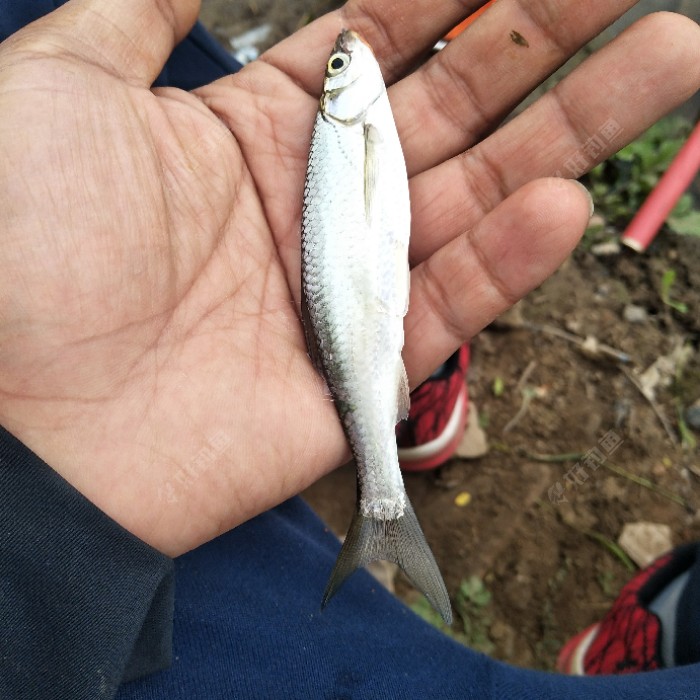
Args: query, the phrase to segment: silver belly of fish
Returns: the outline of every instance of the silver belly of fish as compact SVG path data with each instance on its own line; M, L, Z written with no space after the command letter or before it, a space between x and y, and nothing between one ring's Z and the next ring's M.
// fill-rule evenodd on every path
M324 596L324 606L347 576L373 559L388 559L399 564L446 620L452 619L449 599L436 564L408 500L399 467L394 425L408 414L408 385L401 353L404 341L403 320L408 307L409 287L408 247L410 227L410 206L405 162L379 67L369 47L355 33L343 31L338 38L327 67L324 91L313 131L304 194L302 225L302 294L303 318L310 355L326 380L356 462L359 498L355 516Z

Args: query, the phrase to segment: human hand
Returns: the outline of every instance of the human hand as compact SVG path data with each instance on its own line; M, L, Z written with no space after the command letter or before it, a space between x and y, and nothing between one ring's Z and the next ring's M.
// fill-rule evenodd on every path
M589 200L576 184L551 177L613 123L594 157L582 158L582 169L606 158L700 86L700 28L681 16L655 15L637 24L519 117L488 136L502 117L575 49L635 3L631 0L539 0L529 3L501 0L447 49L404 79L434 41L465 14L460 3L418 0L407 7L387 0L355 1L309 25L239 73L193 92L149 88L173 47L194 22L199 2L74 0L0 46L0 270L0 422L116 521L166 554L178 555L293 495L344 460L347 448L337 417L308 358L299 319L299 222L306 157L327 56L341 27L355 28L371 43L384 69L410 173L413 219L411 304L406 321L405 363L414 387L459 345L552 273L573 248L589 220ZM509 35L514 28L529 40L529 48L514 44Z

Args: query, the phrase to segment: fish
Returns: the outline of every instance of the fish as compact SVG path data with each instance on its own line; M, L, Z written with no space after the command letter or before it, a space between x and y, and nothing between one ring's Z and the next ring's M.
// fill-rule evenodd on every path
M323 595L323 609L354 570L380 558L397 564L448 624L452 622L451 602L442 577L405 490L398 459L394 426L409 414L409 383L402 357L404 338L403 320L408 308L410 279L408 252L410 229L410 206L407 170L381 70L370 46L355 31L343 30L338 36L326 66L322 95L312 134L303 198L301 233L301 314L310 358L325 380L357 467L357 501L353 519Z

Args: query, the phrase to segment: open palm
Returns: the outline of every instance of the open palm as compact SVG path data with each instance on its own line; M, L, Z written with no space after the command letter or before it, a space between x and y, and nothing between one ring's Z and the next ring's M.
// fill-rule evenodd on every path
M364 33L384 68L410 172L413 218L411 307L406 322L405 360L414 385L459 345L553 271L575 244L589 218L589 202L577 185L552 177L603 128L605 144L582 168L606 157L699 87L698 27L684 18L661 14L640 23L517 119L479 142L515 103L577 47L633 4L631 0L580 2L502 0L450 48L405 79L399 80L440 34L462 17L457 2L412 2L410 18L392 2L354 2L302 30L238 74L193 92L148 89L175 43L194 21L198 2L75 0L12 38L0 47L0 356L0 422L115 520L167 554L179 554L294 494L345 459L346 447L336 414L308 358L298 317L300 205L308 144L326 57L341 26ZM508 34L514 27L529 39L529 49L513 42Z

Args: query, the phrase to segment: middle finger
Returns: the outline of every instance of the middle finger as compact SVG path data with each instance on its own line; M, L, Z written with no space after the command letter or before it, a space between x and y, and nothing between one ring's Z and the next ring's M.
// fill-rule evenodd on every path
M462 34L417 71L393 86L389 92L410 175L421 172L471 146L500 122L508 112L577 50L634 5L639 0L593 0L583 3L578 0L499 0Z

